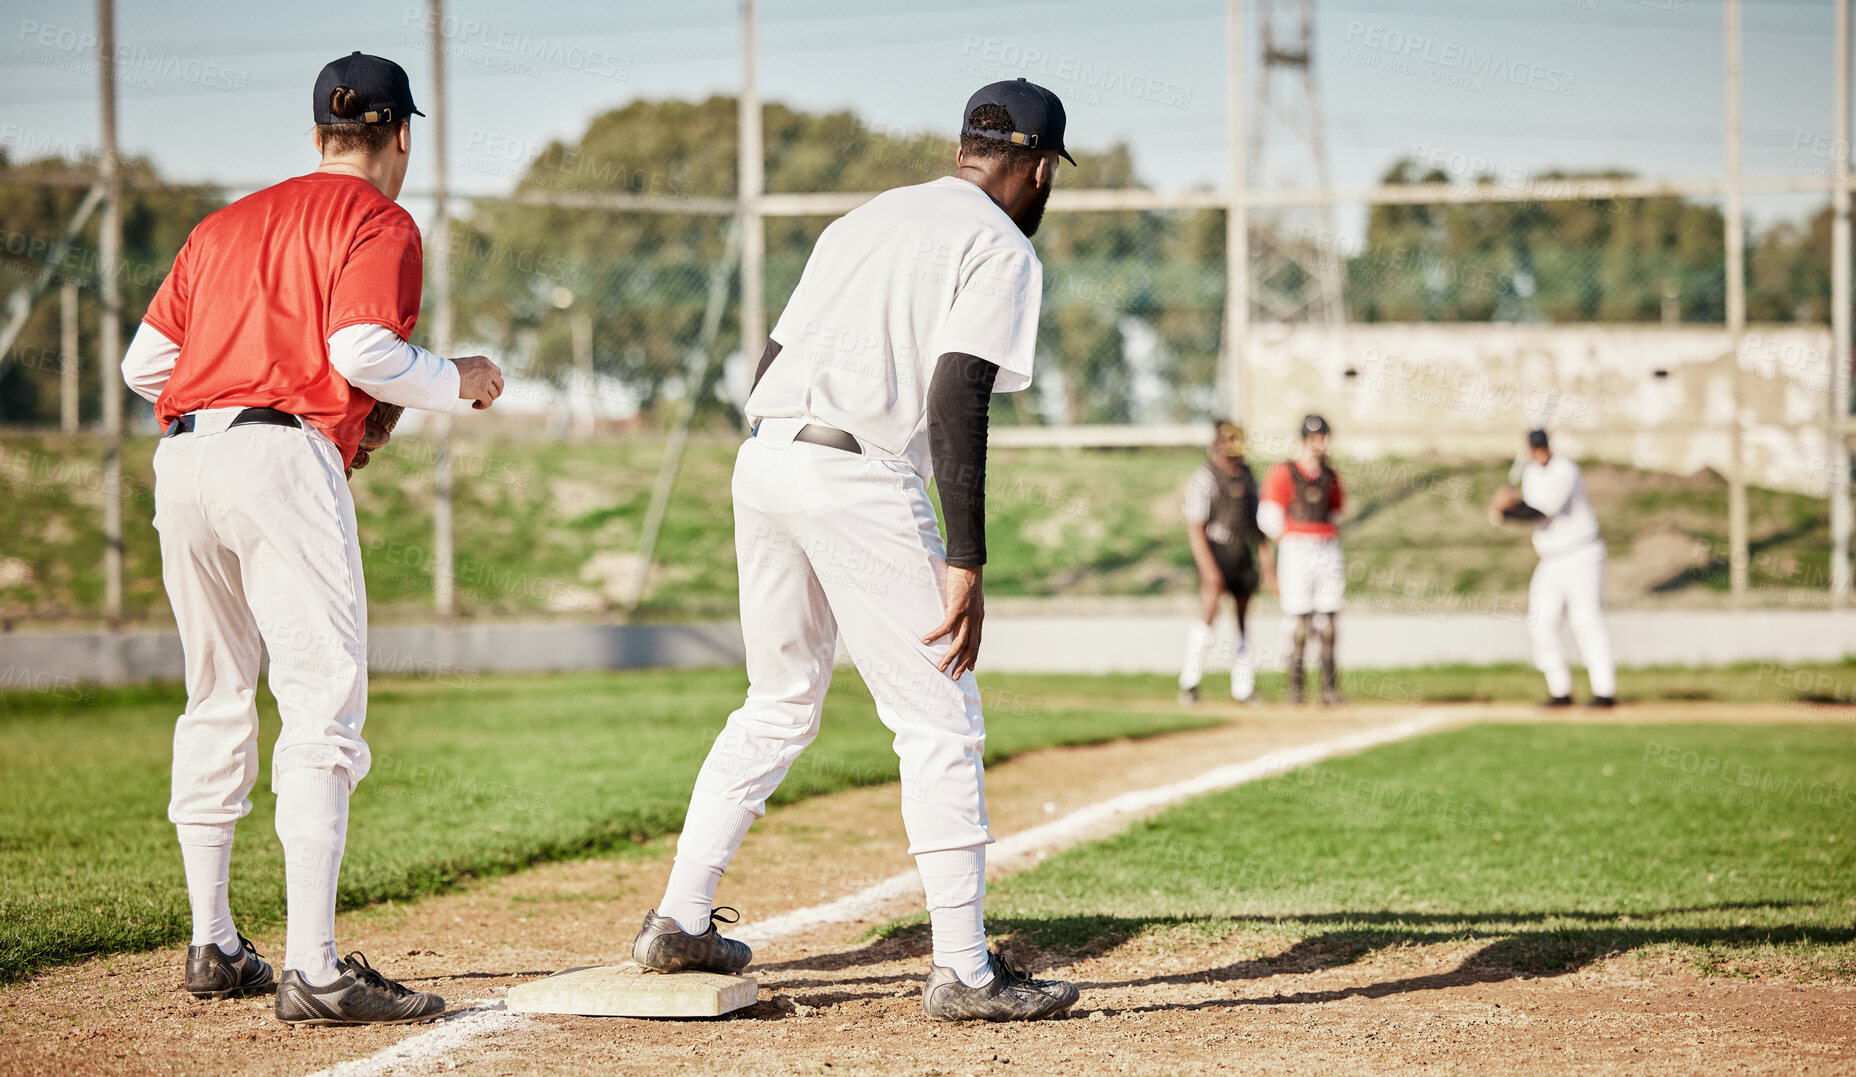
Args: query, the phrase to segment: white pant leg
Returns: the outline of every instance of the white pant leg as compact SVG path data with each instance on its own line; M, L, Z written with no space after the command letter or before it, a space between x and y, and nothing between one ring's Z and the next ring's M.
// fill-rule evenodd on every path
M844 636L847 649L874 698L879 717L892 732L901 767L903 816L912 855L989 844L982 763L985 733L977 682L971 671L954 680L936 668L949 651L949 639L925 645L921 639L944 619L945 551L925 483L906 463L798 443L774 453L800 457L794 470L815 476L828 498L829 510L791 517Z
M1344 557L1338 539L1331 538L1322 541L1312 555L1312 573L1314 577L1312 608L1317 613L1336 613L1343 608L1346 578Z
M830 682L838 625L798 538L780 508L797 501L787 480L763 458L777 451L751 437L739 451L733 482L740 611L750 685L745 703L732 713L704 763L692 798L711 798L764 815L766 801L805 748L817 737L823 703ZM698 839L685 830L686 839L693 843Z
M1536 668L1544 674L1550 696L1568 697L1572 690L1572 677L1560 637L1560 621L1567 602L1566 575L1561 564L1556 559L1543 559L1538 564L1530 582L1528 615Z
M193 433L195 451L210 452L217 472L211 497L222 538L241 558L247 600L270 657L269 686L277 699L282 725L273 753L272 784L293 768L344 773L350 789L365 776L372 760L362 735L366 709L366 602L355 514L338 447L315 429L249 425L206 436Z
M160 539L164 581L183 646L187 703L174 728L170 820L182 826L232 823L251 812L249 794L259 774L256 694L261 648L257 625L246 602L238 557L221 542L202 497L201 482L213 482L211 454L189 443L187 435L160 441L155 453L155 523Z
M1342 609L1345 587L1345 565L1338 539L1289 535L1277 542L1277 570L1279 602L1284 615L1292 617L1313 612L1333 613Z
M1576 554L1566 569L1565 591L1568 622L1586 668L1594 697L1616 697L1616 672L1607 627L1603 618L1602 597L1606 557L1603 545L1594 544L1592 551Z

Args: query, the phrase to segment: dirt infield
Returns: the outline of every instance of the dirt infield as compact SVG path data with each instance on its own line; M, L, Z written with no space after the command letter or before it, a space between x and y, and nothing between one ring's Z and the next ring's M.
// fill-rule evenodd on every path
M1856 986L1702 979L1688 962L1635 953L1553 977L1526 977L1481 961L1476 941L1389 949L1352 961L1261 933L1158 932L1055 967L1084 986L1083 1000L1071 1019L1029 1026L945 1026L923 1022L918 1006L928 944L920 930L866 944L867 922L819 929L757 947L761 1003L729 1019L686 1022L474 1014L464 1020L407 1028L292 1031L271 1019L269 999L196 1003L179 990L181 950L124 955L52 971L0 992L0 1073L305 1073L345 1063L344 1072L913 1072L1400 1072L1449 1068L1487 1072L1856 1072ZM418 987L443 992L455 1008L500 997L508 985L572 965L622 960L641 914L657 898L671 855L667 839L618 857L548 865L421 902L343 915L341 940ZM1213 729L1141 741L1030 753L988 771L988 794L995 833L1013 834L1122 792L1175 782L1217 766L1410 718L1409 707L1305 712L1263 707L1228 711L1232 721ZM719 897L760 918L838 898L908 868L893 785L818 798L773 813L752 833ZM1724 708L1672 705L1631 708L1597 718L1606 721L1808 720L1826 715L1801 707ZM442 1046L409 1065L387 1066L375 1056L398 1043ZM1463 721L1538 718L1533 708L1463 707ZM260 950L281 954L281 930L258 936ZM899 900L872 921L911 911L912 900ZM1033 967L1052 965L1052 956L1020 951Z

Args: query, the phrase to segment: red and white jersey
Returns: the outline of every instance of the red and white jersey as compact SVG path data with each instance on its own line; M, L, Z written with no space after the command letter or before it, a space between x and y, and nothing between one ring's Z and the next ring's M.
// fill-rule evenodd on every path
M1260 494L1260 501L1276 507L1268 516L1281 519L1280 537L1301 536L1316 538L1334 538L1337 534L1336 520L1344 506L1344 495L1339 474L1326 464L1311 475L1294 460L1276 463L1267 473Z
M273 408L299 416L335 441L348 461L354 456L374 397L355 387L329 364L328 337L348 326L379 325L407 338L417 321L422 292L422 245L419 230L409 213L363 178L314 172L261 190L209 215L193 231L142 320L181 349L154 410L161 424L195 410L235 406Z

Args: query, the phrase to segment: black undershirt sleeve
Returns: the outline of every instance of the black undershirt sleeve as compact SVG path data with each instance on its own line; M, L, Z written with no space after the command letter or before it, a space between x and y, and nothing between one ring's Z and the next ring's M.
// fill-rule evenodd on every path
M985 564L985 474L989 404L998 369L995 364L966 353L950 352L938 358L927 396L927 418L931 456L945 523L948 565L975 569Z
M1502 511L1501 515L1507 520L1519 522L1530 522L1545 519L1545 514L1521 501Z
M759 360L753 379L750 392L755 388L781 350L781 345L769 337L762 356Z

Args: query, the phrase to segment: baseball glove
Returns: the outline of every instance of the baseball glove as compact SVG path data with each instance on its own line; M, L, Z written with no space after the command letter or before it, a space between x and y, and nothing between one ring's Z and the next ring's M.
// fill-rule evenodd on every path
M365 467L371 458L371 453L385 446L391 439L392 433L404 411L404 407L377 401L365 419L363 434L357 451L346 473L351 476L354 471Z

